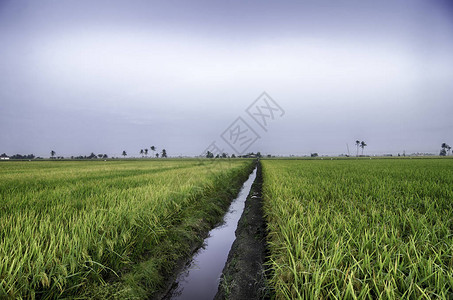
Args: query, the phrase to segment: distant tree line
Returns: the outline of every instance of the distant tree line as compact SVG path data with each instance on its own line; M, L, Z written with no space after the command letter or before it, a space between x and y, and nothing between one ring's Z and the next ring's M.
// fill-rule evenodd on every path
M107 159L108 157L108 155L106 154L97 154L97 155L92 152L89 156L72 156L69 158L74 159L103 159Z
M221 159L228 158L258 158L262 157L261 153L259 152L256 153L252 152L242 155L235 156L237 155L233 154L231 156L226 153L223 153L215 155L212 152L208 151L207 150L205 157L208 158L223 158Z
M443 156L450 155L451 151L451 148L453 148L446 143L442 143L441 146L440 154L438 155Z
M30 154L26 155L17 154L10 156L6 155L6 153L4 153L0 155L1 158L19 159L34 159L36 158L34 154Z
M363 157L363 154L364 148L368 145L364 142L366 141L362 141L356 140L355 142L357 149L357 155L356 155L358 158L359 154L359 148L362 148L361 154Z
M206 158L261 158L262 156L260 152L255 153L251 152L243 155L239 155L224 153L214 155L214 153L208 151L205 155ZM167 153L166 149L162 149L160 153L158 151L156 154L157 149L154 145L148 148L140 149L139 153L144 159L144 157L148 158L149 151L153 151L151 157L160 158L167 158ZM37 157L33 154L24 155L18 154L13 155L9 156L5 153L0 154L0 158L19 159L25 159L29 160L34 159L42 159L42 157ZM97 154L97 155L92 152L90 155L86 156L71 156L70 159L107 159L109 155L105 154ZM452 147L446 143L441 143L441 149L439 155L444 156L450 155ZM356 140L355 144L357 148L357 152L356 156L359 156L359 148L361 148L361 154L363 157L364 148L368 145L363 141ZM51 159L64 159L64 156L56 156L56 152L51 149L50 156ZM127 154L126 150L123 150L121 155L125 158L129 154ZM310 157L317 157L319 153L311 153ZM405 154L403 151L403 157ZM272 157L269 154L268 157Z
M159 158L159 156L162 158L167 158L167 153L166 149L162 149L161 153L159 155L159 152L155 153L157 150L158 149L154 146L151 146L149 149L147 148L140 149L139 154L140 154L142 158L148 158L148 156L149 150L153 152L153 153L151 157ZM126 150L123 150L121 155L122 155L125 159L128 154L127 154Z

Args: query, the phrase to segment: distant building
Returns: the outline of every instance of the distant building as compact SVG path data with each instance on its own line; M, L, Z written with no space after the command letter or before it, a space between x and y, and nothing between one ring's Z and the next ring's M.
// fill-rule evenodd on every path
M0 160L8 160L11 158L7 157L0 157Z

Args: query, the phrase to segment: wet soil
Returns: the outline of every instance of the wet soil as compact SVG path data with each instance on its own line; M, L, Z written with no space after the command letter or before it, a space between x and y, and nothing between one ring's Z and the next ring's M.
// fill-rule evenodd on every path
M194 257L199 250L205 245L204 242L209 236L209 232L208 228L202 228L199 232L195 233L198 238L190 244L190 255L182 257L182 258L177 260L176 265L172 270L171 275L167 275L162 289L149 297L149 299L167 300L171 299L173 295L173 291L178 288L178 284L177 280L181 273L183 273L190 265ZM223 223L219 223L215 226L211 227L212 228L222 224ZM238 190L238 194L240 193ZM228 251L229 249L225 250Z
M266 271L264 266L266 254L266 226L263 214L262 205L262 192L261 194L262 181L261 164L258 162L256 178L245 203L245 208L237 227L236 234L236 239L233 244L224 268L219 289L215 297L216 300L223 299L270 299L269 290L266 285L265 274Z
M242 215L245 207L245 202L253 184L256 176L256 171L253 171L242 187L241 191L238 195L232 202L227 212L223 218L223 222L209 232L209 237L204 240L204 244L194 256L191 261L175 282L175 286L169 295L174 300L190 300L194 299L203 300L212 300L217 292L222 270L228 258L229 252L236 237L235 232L237 228L238 222Z

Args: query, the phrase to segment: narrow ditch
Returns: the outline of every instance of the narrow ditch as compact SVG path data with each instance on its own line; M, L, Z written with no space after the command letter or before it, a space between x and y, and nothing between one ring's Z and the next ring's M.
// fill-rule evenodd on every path
M252 186L256 184L257 173L260 168L258 162L258 167L254 170L243 185L239 194L232 202L220 225L211 230L208 236L204 241L203 246L195 252L192 259L178 276L172 288L163 299L176 299L180 300L189 299L211 299L215 298L224 299L216 295L221 295L219 286L225 285L225 281L220 279L226 277L221 273L227 271L228 262L231 258L234 247L237 243L236 239L243 215L246 200L251 199L252 195Z
M244 211L238 223L236 234L236 238L233 244L223 271L220 285L217 293L214 299L272 299L271 291L266 284L266 279L269 275L269 271L265 266L266 258L268 254L266 244L266 224L263 212L262 203L262 171L260 162L258 160L256 173L256 177L246 201Z

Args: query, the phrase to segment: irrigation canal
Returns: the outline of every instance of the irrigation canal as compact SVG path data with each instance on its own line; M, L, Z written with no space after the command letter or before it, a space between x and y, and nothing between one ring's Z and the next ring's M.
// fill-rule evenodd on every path
M176 300L189 300L196 299L200 300L207 299L212 300L216 294L218 289L221 274L227 260L230 249L236 237L235 234L238 222L243 212L246 200L256 176L256 167L247 180L243 185L239 194L232 202L221 224L210 231L208 237L204 240L204 244L194 255L192 260L179 276L177 277L175 286L166 298Z

